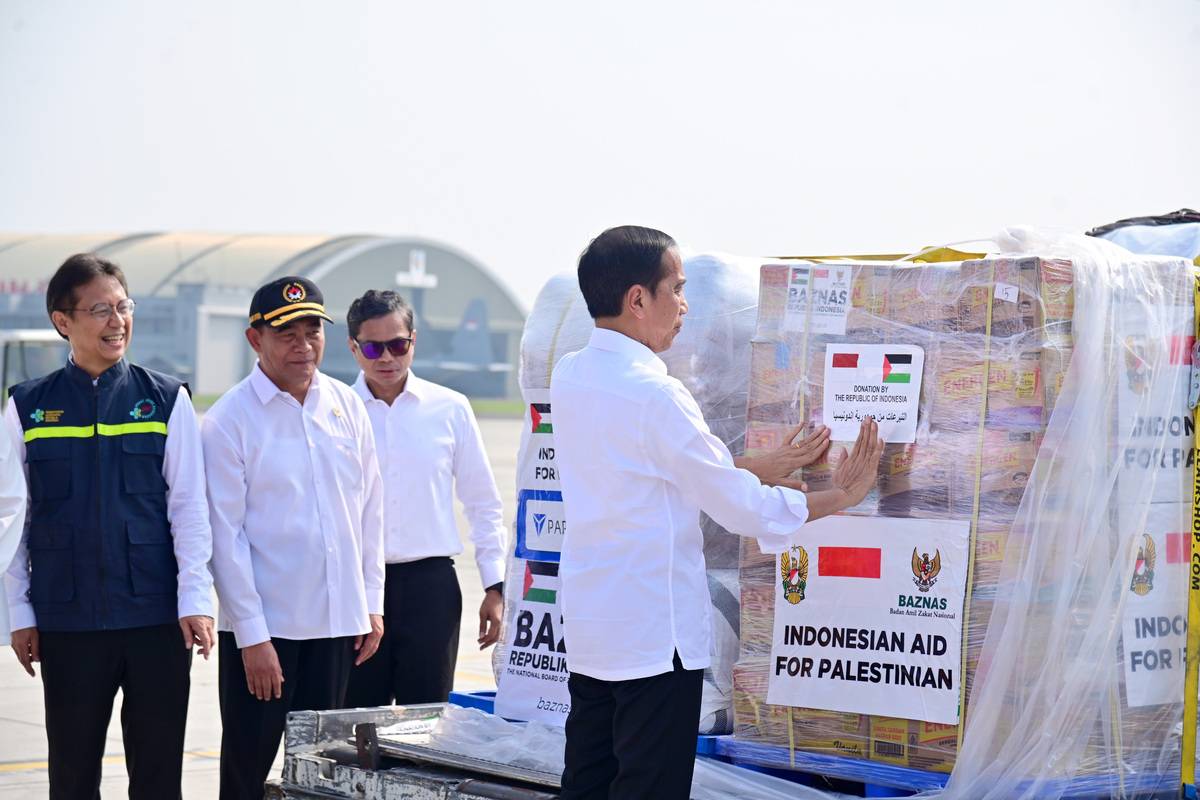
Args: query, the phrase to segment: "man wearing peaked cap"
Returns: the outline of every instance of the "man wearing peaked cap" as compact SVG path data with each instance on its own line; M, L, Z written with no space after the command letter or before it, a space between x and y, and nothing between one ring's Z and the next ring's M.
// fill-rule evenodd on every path
M371 425L361 400L350 387L319 372L325 343L323 320L330 321L318 286L303 277L288 276L262 286L251 301L246 337L259 358L250 375L219 399L205 417L201 426L213 536L212 568L219 599L219 689L223 728L220 773L221 800L259 799L283 733L286 714L294 710L323 710L342 707L351 668L372 657L382 634L384 589L382 487Z

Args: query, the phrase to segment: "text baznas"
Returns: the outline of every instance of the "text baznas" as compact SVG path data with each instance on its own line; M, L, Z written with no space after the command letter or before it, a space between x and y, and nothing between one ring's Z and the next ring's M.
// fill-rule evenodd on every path
M853 661L793 656L777 656L774 665L775 674L794 676L946 689L953 689L953 670L949 669L871 661ZM862 628L826 627L787 625L783 628L783 644L790 646L810 646L906 653L940 656L947 652L946 637L934 634L907 636L904 632Z

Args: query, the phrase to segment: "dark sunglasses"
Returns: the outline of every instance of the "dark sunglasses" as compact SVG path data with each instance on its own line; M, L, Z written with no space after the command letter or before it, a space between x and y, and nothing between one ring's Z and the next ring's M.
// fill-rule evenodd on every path
M413 342L412 338L397 337L388 341L355 341L364 357L370 360L375 360L383 356L385 350L390 351L394 356L401 357L407 354Z

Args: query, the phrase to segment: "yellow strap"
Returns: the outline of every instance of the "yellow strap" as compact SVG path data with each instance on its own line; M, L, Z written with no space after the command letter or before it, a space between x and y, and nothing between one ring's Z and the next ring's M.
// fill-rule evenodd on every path
M1187 631L1181 764L1181 776L1184 786L1195 786L1195 766L1197 746L1197 696L1200 689L1200 587L1200 504L1200 459L1193 459L1192 533L1187 618ZM1194 288L1194 310L1196 340L1200 342L1200 276L1197 276ZM1192 410L1194 423L1200 424L1200 407Z
M118 424L109 424L101 423L96 426L62 426L33 428L25 431L23 440L27 443L38 439L51 438L91 438L98 432L102 436L117 436L142 433L156 433L166 436L168 431L166 423L158 421L144 421Z
M325 311L323 304L314 302L303 302L287 305L261 315L264 320L270 320L278 316L301 310L315 310L324 313Z
M965 726L966 680L969 644L969 621L972 596L976 544L977 540L985 438L985 428L990 377L990 346L995 292L988 290L987 301L984 348L982 391L978 426L976 463L971 520L968 549L967 580L963 606L962 637L960 660L959 718L956 730L956 752L961 751ZM990 270L988 285L990 289L995 279L995 260L989 262Z
M793 710L791 706L787 706L787 722L788 730L789 752L790 766L793 770L796 766L795 761L795 740L793 722Z

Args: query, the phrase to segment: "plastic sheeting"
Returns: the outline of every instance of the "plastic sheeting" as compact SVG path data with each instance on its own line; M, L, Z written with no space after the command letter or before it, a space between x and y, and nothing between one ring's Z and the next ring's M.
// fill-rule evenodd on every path
M1009 332L1041 336L1040 342L992 340L994 358L1017 354L1034 344L1060 356L1061 386L1046 374L1048 420L1023 492L1000 498L1010 509L1003 560L995 568L988 624L973 623L967 642L976 653L962 743L946 742L952 773L940 798L1051 798L1080 795L1142 797L1176 788L1179 782L1182 685L1180 624L1186 612L1186 549L1190 520L1188 475L1194 453L1190 418L1184 403L1192 329L1192 268L1185 260L1134 255L1109 243L1081 236L1012 229L996 239L994 250L1013 260L1029 257L1069 261L1074 281L1074 313L1069 326L1018 326ZM899 486L885 463L882 489L852 513L886 516L921 516L940 503L950 516L963 512L956 474L1005 467L992 442L980 459L952 451L937 481ZM938 328L930 308L938 298L920 290L907 297L910 330L868 302L856 302L859 311L878 320L861 320L860 334L877 324L879 342L899 343ZM863 759L874 737L861 724L825 737L837 745L859 741ZM743 664L754 625L771 625L742 595ZM979 336L959 330L925 342L936 348L979 346ZM761 708L738 707L739 724L760 725L749 738L771 738ZM1020 420L1019 403L991 404L992 384L987 411ZM817 711L810 718L827 726L847 725L846 715ZM938 430L925 418L917 436L933 444ZM784 742L803 750L803 737L784 727ZM933 279L925 287L953 285ZM1069 330L1073 346L1059 338Z

